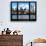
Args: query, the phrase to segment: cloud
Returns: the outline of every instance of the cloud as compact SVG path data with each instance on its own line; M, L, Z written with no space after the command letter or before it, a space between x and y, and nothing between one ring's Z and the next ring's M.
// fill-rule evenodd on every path
M16 7L15 6L11 7L15 10Z
M29 5L27 4L22 4L20 5L19 3L19 10L21 6L24 10L24 8L29 9Z

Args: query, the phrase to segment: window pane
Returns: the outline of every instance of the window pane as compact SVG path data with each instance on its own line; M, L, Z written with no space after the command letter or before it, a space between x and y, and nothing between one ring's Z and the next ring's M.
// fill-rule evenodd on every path
M17 14L17 3L12 3L12 10L11 8L12 12L11 14Z
M30 19L35 19L36 18L35 15L30 15Z
M17 15L12 15L12 19L17 19Z
M36 9L35 8L35 3L30 3L30 14L34 13L32 14L34 14Z
M29 15L18 15L18 19L29 19Z
M24 3L20 2L19 4L18 2L18 14L29 14L29 3L25 2Z

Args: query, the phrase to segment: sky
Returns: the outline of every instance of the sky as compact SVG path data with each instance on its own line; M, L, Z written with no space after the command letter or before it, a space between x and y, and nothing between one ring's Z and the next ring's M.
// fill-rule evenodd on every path
M30 3L30 5L35 6L35 3Z
M12 8L16 9L15 8L17 7L17 3L12 3Z
M30 10L33 12L35 12L35 3L30 3ZM32 7L31 8L31 6L32 6Z
M29 9L29 3L18 3L18 8L19 10L21 6L23 9L27 8L25 9ZM35 3L30 3L30 10L32 11L34 9L35 12ZM17 7L17 3L12 3L12 8L16 9L15 8ZM33 8L31 7L32 4Z
M18 8L19 10L21 6L24 10L24 8L29 9L29 3L18 3ZM16 9L15 8L17 7L17 3L12 3L12 8Z
M19 9L18 7L19 10L21 6L24 10L24 8L29 9L29 3L18 3L19 5L18 4Z
M29 9L29 4L27 3L18 3L18 8L19 10L21 6L23 9L25 9L23 8ZM16 9L15 8L17 7L17 3L12 3L12 8Z

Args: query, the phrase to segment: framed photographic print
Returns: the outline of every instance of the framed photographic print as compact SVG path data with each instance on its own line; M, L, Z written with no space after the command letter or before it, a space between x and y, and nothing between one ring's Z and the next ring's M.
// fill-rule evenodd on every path
M37 6L36 1L26 1L28 2L22 1L17 1L19 2L15 1L12 1L11 4L10 8L11 10L11 21L36 21L36 13L37 7L36 4Z

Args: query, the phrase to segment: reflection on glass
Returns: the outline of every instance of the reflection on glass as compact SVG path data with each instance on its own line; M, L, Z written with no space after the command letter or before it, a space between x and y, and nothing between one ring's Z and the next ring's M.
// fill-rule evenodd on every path
M35 13L35 3L30 3L30 14L33 13Z
M18 3L18 14L29 14L29 3Z
M35 19L35 15L30 15L30 19Z
M17 3L12 3L12 8L11 11L12 9L12 14L17 14Z
M17 19L17 15L12 15L12 19Z
M29 19L29 15L18 15L18 19Z

